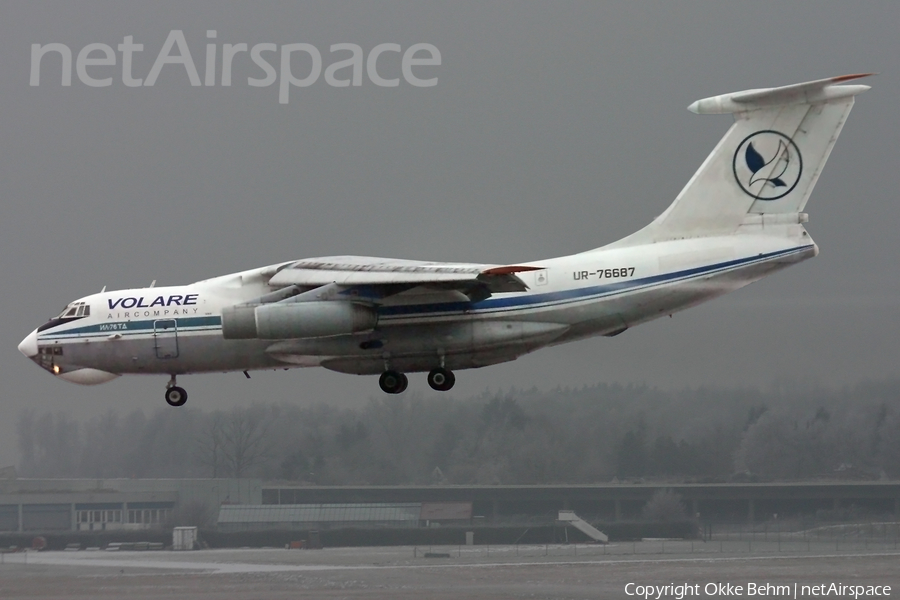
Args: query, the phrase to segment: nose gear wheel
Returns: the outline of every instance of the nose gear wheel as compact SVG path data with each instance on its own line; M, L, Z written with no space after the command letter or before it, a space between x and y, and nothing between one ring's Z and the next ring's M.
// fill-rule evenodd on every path
M176 375L172 374L166 385L165 400L171 406L176 407L183 406L187 400L187 392L182 388L177 386Z
M177 386L173 386L166 389L165 395L165 399L168 404L174 407L183 406L187 400L187 392L182 388Z

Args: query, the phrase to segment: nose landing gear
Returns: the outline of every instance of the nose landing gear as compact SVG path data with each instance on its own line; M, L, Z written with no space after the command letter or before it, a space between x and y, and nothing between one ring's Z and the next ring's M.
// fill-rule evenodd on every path
M165 400L171 406L176 407L183 406L187 400L187 394L184 389L176 385L176 375L173 374L166 385Z

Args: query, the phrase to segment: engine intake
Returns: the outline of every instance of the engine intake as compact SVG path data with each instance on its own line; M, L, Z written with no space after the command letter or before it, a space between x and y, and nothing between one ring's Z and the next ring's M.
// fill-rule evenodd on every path
M224 339L289 339L321 337L356 333L373 329L377 323L377 314L374 309L350 302L338 301L314 301L281 304L245 305L224 308L222 312L222 330Z

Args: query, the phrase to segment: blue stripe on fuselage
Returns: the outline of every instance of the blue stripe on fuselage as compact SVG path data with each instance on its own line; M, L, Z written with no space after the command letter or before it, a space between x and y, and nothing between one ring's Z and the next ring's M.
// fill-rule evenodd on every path
M804 251L814 247L808 245L745 258L632 280L582 288L564 290L542 294L531 294L500 298L491 298L477 302L460 302L420 305L412 305L379 307L379 317L426 316L436 313L473 312L493 312L528 306L547 304L566 304L583 300L595 296L608 296L701 275L708 275L722 271Z
M615 282L607 284L540 294L518 294L510 297L492 298L477 302L458 302L378 307L379 317L386 317L388 321L399 320L405 317L423 317L461 313L491 313L537 305L558 306L585 300L593 297L610 296L680 280L709 275L809 250L814 246L808 245L745 258L632 280ZM60 331L50 331L40 336L40 340L57 339L66 339L72 336L98 337L119 334L123 336L144 335L153 332L155 322L162 319L102 323ZM177 333L221 330L221 319L218 315L201 317L171 317L177 321ZM126 329L118 329L123 324Z
M82 327L58 331L51 331L46 335L42 335L40 339L51 339L55 337L60 337L74 335L105 335L120 334L125 335L138 333L142 334L154 331L156 321L162 320L166 321L177 320L177 331L181 333L221 326L221 318L217 316L205 316L201 317L165 318L137 321L121 321L100 323Z

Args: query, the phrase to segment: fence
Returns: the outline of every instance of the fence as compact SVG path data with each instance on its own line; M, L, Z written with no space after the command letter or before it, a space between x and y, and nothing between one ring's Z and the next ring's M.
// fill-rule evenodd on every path
M606 544L564 543L457 546L441 545L415 546L410 549L414 558L437 557L484 560L489 559L501 560L506 557L618 557L706 555L731 556L751 555L756 556L846 554L890 552L900 552L900 522L848 524L822 527L800 531L789 531L776 527L743 528L733 527L710 532L701 539L693 540L671 539L649 539L613 542Z

